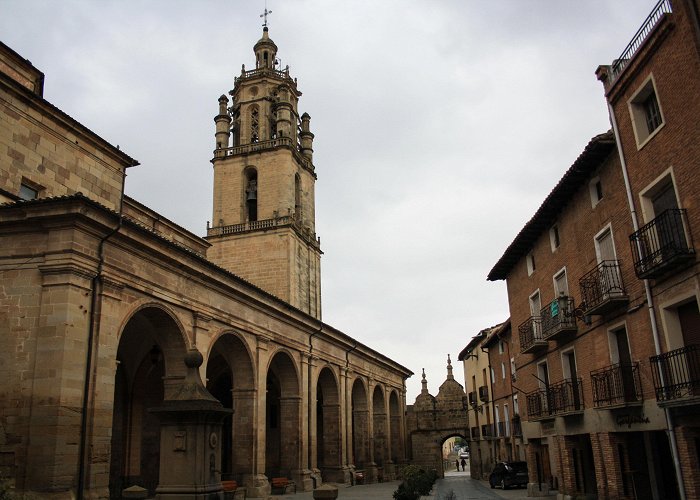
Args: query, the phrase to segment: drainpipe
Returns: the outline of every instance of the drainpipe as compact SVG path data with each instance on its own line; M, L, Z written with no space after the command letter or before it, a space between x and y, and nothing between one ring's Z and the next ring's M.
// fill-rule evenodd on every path
M104 262L104 245L107 240L121 229L123 218L123 207L126 169L124 169L121 188L117 226L104 236L98 244L98 261L97 270L91 281L91 295L86 355L83 395L81 411L78 482L76 496L80 500L84 498L87 435L88 425L88 415L90 395L90 384L93 373L93 349L98 345L97 338L99 334L100 317L96 312L98 304L98 287L101 288L102 282L102 274Z
M608 111L613 130L623 175L628 202L634 230L636 233L639 229L638 218L634 203L634 199L629 179L627 166L623 152L616 119L612 106L608 101ZM675 432L673 425L673 420L669 408L664 408L664 412L666 421L666 432L669 440L674 467L679 490L680 500L686 500L685 490ZM653 297L650 284L648 279L643 279L648 310L651 326L656 356L661 355L661 348L660 335L657 326L657 321L654 306ZM665 374L660 369L661 382L665 387ZM641 244L637 241L637 245Z

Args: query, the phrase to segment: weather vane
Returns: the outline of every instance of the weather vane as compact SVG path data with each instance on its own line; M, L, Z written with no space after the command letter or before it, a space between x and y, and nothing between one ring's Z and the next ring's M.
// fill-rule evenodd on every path
M268 25L267 16L272 13L272 11L267 9L266 4L265 6L264 13L259 16L260 17L264 19L263 27L267 27Z

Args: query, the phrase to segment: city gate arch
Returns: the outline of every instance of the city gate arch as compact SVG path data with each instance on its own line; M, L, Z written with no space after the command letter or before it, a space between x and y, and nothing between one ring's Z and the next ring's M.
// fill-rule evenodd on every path
M442 456L442 444L451 437L458 436L466 440L469 428L466 407L466 394L462 385L455 380L452 371L451 361L448 354L447 377L439 389L438 395L434 397L428 391L425 370L422 374L422 389L415 401L414 405L408 407L407 422L408 439L411 463L427 470L434 469L442 478L444 474L444 464Z

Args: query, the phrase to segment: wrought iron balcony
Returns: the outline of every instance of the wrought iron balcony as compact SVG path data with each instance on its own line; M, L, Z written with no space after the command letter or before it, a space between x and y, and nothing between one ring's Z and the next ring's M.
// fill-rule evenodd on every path
M489 396L488 387L486 386L482 386L478 388L479 399L483 402L488 402L489 400Z
M616 260L607 260L601 262L593 269L584 275L579 280L579 284L582 300L585 305L585 314L604 314L621 306L629 302L629 298L625 290L620 269L620 262Z
M506 422L498 422L497 425L497 437L506 437L509 435L508 428L506 425Z
M512 418L511 422L512 436L515 437L522 437L522 427L521 420L519 415L517 415Z
M639 363L627 364L618 364L620 363L596 370L591 372L591 381L593 393L594 407L607 409L621 407L637 405L642 403L642 397L641 384L639 370Z
M695 260L695 251L690 233L688 229L686 209L670 209L665 211L630 236L636 275L641 279L653 279L661 277L669 272Z
M693 344L650 358L656 398L660 405L682 405L692 402L697 403L700 398L700 345Z
M477 399L477 393L474 391L468 393L468 400L470 405L475 406L478 404Z
M574 301L573 297L561 296L554 300L548 305L541 309L540 314L543 339L548 340L564 333L573 332L577 331L576 317L574 311Z
M492 439L494 438L493 425L491 424L484 424L482 425L481 426L481 434L482 438L487 439Z
M672 13L670 0L660 0L634 36L619 58L615 60L612 66L612 78L610 84L621 73L629 61L633 57L644 41L662 17L667 13Z
M518 327L520 342L520 349L523 354L536 351L536 350L547 347L547 341L542 338L542 333L541 318L539 317L531 316Z
M554 417L558 415L564 416L581 413L584 408L583 400L582 383L580 378L574 379L567 379L555 384L550 384L548 388L544 389L539 389L526 395L526 400L529 420L540 420Z

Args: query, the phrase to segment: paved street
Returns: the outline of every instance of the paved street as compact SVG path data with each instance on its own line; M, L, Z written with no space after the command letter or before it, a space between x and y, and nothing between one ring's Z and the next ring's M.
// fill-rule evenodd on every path
M503 491L499 489L492 490L489 486L487 481L472 480L468 472L460 472L452 471L446 473L444 479L438 480L433 488L432 495L425 497L421 497L421 500L499 500L503 499L522 500L527 498L525 489L514 489ZM392 500L394 491L398 488L399 481L391 481L382 483L349 487L340 487L338 498L344 500ZM313 500L312 492L305 492L294 495L287 495L279 496L280 500ZM454 493L454 498L449 496L450 491Z

